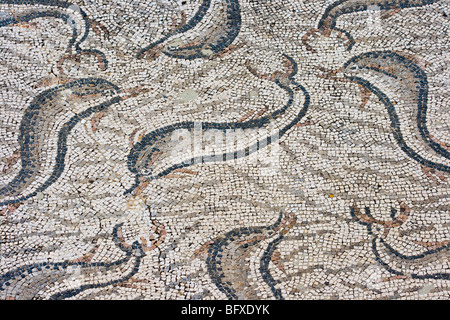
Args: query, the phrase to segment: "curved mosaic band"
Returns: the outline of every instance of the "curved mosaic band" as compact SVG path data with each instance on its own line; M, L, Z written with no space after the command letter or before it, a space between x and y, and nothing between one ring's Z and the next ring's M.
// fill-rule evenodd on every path
M34 8L31 13L26 13L2 20L0 20L0 28L23 22L29 22L35 19L45 17L61 19L72 28L72 37L69 43L68 48L75 47L77 54L93 54L97 55L101 58L104 70L108 65L108 61L105 54L101 51L97 49L82 49L81 44L88 38L90 27L90 23L86 12L76 5L70 2L54 0L0 0L0 4L17 5L37 5L53 7L64 9L70 9L81 16L84 26L82 34L78 34L77 27L75 20L69 15L60 11L44 9L43 11L37 11ZM78 41L76 39L80 37Z
M44 299L49 283L40 281L51 273L53 281L52 285L67 283L74 275L74 268L85 275L87 279L97 277L99 272L106 274L118 269L118 274L117 279L109 281L93 284L86 284L54 294L48 299L53 300L58 300L70 298L86 290L91 289L100 288L116 284L127 280L137 273L142 259L146 254L139 243L135 242L129 247L124 246L120 241L118 235L118 230L124 224L117 224L113 230L113 239L117 247L126 254L124 257L113 262L86 262L80 261L76 262L69 260L57 263L47 262L38 263L22 266L0 276L0 291L6 291L6 296L13 296L22 299L34 299L39 298ZM126 274L122 276L120 269L126 265L130 271ZM22 287L22 291L27 291L22 293L19 287Z
M336 27L337 19L343 15L358 12L366 11L373 7L379 10L388 10L410 8L419 7L435 3L440 0L339 0L327 7L318 24L318 29L321 30L329 29L338 31L343 33L346 35L350 42L347 50L351 50L355 43L355 42L351 35L345 30Z
M243 122L224 123L210 122L197 123L193 122L182 122L158 129L144 136L141 141L134 145L128 157L128 169L135 175L135 184L124 193L131 193L142 182L161 178L176 170L188 167L198 163L221 162L246 157L277 141L292 128L305 116L310 104L310 96L305 88L295 82L293 78L297 72L297 66L291 57L284 56L294 64L294 69L287 79L287 83L303 93L304 99L303 107L295 114L290 114L294 106L294 90L282 83L280 79L276 79L275 83L288 94L289 99L283 107L266 116L256 119ZM271 134L264 133L257 141L249 140L242 144L246 146L236 150L221 153L217 152L213 154L195 155L181 162L180 155L175 155L161 168L156 167L161 161L156 159L162 155L167 158L171 156L167 150L173 141L174 136L182 130L190 135L194 135L196 130L200 130L202 135L206 135L221 132L225 134L230 130L243 130L243 139L250 136L244 132L272 126L277 120L281 127Z
M140 59L148 52L154 50L161 50L161 52L170 57L189 60L208 57L212 54L220 52L229 46L235 39L239 33L241 25L241 17L239 4L238 0L220 0L220 4L223 9L222 23L223 27L218 27L205 36L199 37L188 44L172 46L163 44L170 38L180 34L180 39L186 37L187 33L197 26L203 19L211 7L211 0L204 0L193 18L185 25L181 27L157 41L144 48L138 53L137 58Z
M391 51L376 51L359 55L354 57L344 64L343 71L345 78L362 86L377 96L382 103L386 106L391 122L391 126L394 137L403 152L409 157L415 161L425 166L445 172L450 172L450 166L425 159L406 143L400 125L401 125L400 118L408 119L408 115L399 118L398 113L404 112L414 107L417 113L416 119L417 129L421 136L423 141L430 147L430 152L434 152L438 155L446 159L450 159L450 152L442 147L431 138L427 125L427 110L428 84L427 77L424 71L411 60L403 56ZM364 76L367 70L375 72L383 78L380 79L390 78L390 80L413 89L413 101L415 105L407 105L397 106L393 104L391 98L374 84L365 79Z
M0 204L2 206L21 202L35 196L49 187L60 177L65 167L65 158L67 151L67 140L73 128L82 120L90 116L94 113L108 109L112 105L120 101L120 97L115 97L105 102L93 107L87 109L71 117L71 119L64 124L58 132L54 132L57 136L57 151L54 157L47 157L43 160L41 154L49 140L44 138L47 131L42 129L53 127L52 123L57 120L57 114L49 115L48 113L59 111L60 114L64 114L68 111L62 108L54 111L54 101L63 91L68 90L72 93L80 97L98 94L118 93L119 88L106 80L93 78L87 78L74 81L45 91L35 98L28 107L24 113L20 127L19 134L20 155L22 164L20 172L5 186L0 189L0 196L5 197L16 197L16 199L8 200L3 200ZM52 172L48 177L45 182L38 186L29 195L22 195L22 193L36 178L36 176L44 174L45 164L53 161L55 162Z

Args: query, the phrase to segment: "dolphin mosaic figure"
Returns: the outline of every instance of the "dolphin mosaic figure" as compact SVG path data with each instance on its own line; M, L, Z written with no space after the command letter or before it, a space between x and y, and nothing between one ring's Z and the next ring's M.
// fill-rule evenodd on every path
M125 255L121 258L112 262L92 262L93 252L80 259L68 260L61 262L45 262L32 264L20 267L6 273L0 276L0 297L11 299L11 298L23 300L37 299L60 300L73 297L89 289L101 288L126 281L137 273L142 259L148 250L136 241L131 245L125 244L119 234L123 224L117 224L113 230L113 239L116 245ZM68 289L51 295L48 291L50 283L53 288L60 286ZM110 276L111 281L94 282L100 273Z
M250 283L248 278L251 272L248 260L250 256L252 249L263 241L272 240L266 248L260 261L259 272L261 277L269 287L275 299L282 300L283 297L280 289L275 287L278 283L271 275L269 269L269 264L273 254L277 247L284 237L296 223L296 216L293 214L286 214L280 213L279 219L272 225L265 227L246 227L233 230L219 237L207 244L207 249L208 255L206 261L209 276L218 289L226 295L228 299L233 300L253 299L257 296L255 288Z
M440 0L339 0L327 7L318 24L317 29L310 29L302 38L303 43L309 51L316 52L308 43L311 35L316 33L320 33L326 36L329 36L333 30L345 35L348 41L347 46L347 50L350 51L355 43L354 39L346 30L336 27L337 20L343 15L370 10L372 8L383 11L390 10L398 10L408 8L412 8L424 6L432 4Z
M138 59L145 57L152 59L156 58L161 53L174 58L185 59L189 60L208 57L225 49L233 42L238 35L240 30L241 22L240 8L238 0L223 0L217 1L207 0L203 0L198 10L189 22L157 41L142 49L137 56ZM211 20L216 22L213 26L208 26L206 30L197 30L198 25L203 21L206 15L211 15ZM198 35L192 35L198 33L202 35ZM175 45L170 44L175 43Z
M336 80L350 81L359 85L369 93L376 95L381 102L386 106L391 123L392 132L397 143L403 152L410 158L424 166L446 173L450 172L450 154L449 150L434 140L427 126L428 94L428 82L426 74L420 67L409 58L392 51L376 51L358 55L346 62L342 68L328 73L329 78ZM436 161L427 159L428 154L433 154ZM413 129L414 134L403 134L407 130ZM423 154L426 149L427 155Z
M70 82L45 91L38 95L30 104L25 111L20 125L18 142L20 147L21 170L6 186L0 187L0 206L19 203L32 197L45 190L60 177L65 167L64 161L67 151L67 139L71 131L79 122L97 112L103 111L122 99L117 96L119 88L106 80L93 78L88 78ZM79 99L83 99L95 97L109 97L106 101L73 115L62 125L58 124L59 119L58 115L65 115L74 111L69 102L65 101L67 96L74 96Z
M128 156L128 170L135 175L135 184L124 193L132 193L140 184L164 177L176 171L198 163L223 162L246 157L258 151L275 142L298 124L305 115L310 105L310 97L308 91L302 86L296 83L293 78L297 72L297 65L293 59L285 55L286 59L290 65L290 74L273 74L274 82L287 93L288 101L283 107L266 116L241 122L224 123L216 122L181 122L161 128L147 134L137 143L133 147ZM196 150L195 143L196 135L221 137L222 142L212 141L202 144L205 150ZM295 103L295 89L303 94L303 105ZM194 149L189 140L182 137L194 137ZM232 140L232 145L224 142Z
M433 271L433 264L439 264L439 261L443 262L448 255L448 250L450 247L449 241L433 245L436 247L414 255L407 255L403 254L391 246L386 239L386 237L391 229L401 226L406 220L409 214L409 209L406 205L402 203L400 213L397 217L397 210L392 207L391 215L392 221L380 221L372 216L369 208L365 207L365 213L361 213L359 209L355 206L350 209L351 216L359 223L367 227L369 233L372 237L372 250L378 263L389 272L395 276L408 277L415 279L439 279L450 280L450 273Z

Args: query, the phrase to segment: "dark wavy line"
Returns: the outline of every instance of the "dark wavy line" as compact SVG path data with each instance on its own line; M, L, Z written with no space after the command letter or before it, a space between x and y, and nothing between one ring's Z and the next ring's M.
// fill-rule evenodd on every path
M220 30L216 37L212 37L214 42L203 42L199 44L183 47L165 48L167 49L161 52L170 57L181 59L190 60L208 57L200 50L203 48L211 50L213 53L217 53L228 47L233 42L240 32L241 22L240 8L238 0L221 0L226 8L225 24L226 24L225 30ZM138 53L137 58L142 58L145 53L146 52L161 44L174 35L184 33L195 27L204 17L210 7L211 1L209 0L204 0L194 17L184 26L176 30L168 35L146 47Z
M378 238L380 241L390 254L392 254L396 257L401 260L408 261L412 261L420 259L425 257L428 255L439 253L441 251L449 249L450 246L448 245L443 246L437 249L425 251L422 254L409 256L401 254L401 253L394 249L383 239L374 234L372 228L372 224L361 221L355 214L355 209L351 206L350 211L351 216L360 224L367 227L368 233L370 235L372 235L372 250L375 256L375 260L389 272L393 274L402 276L406 276L406 274L400 271L394 269L387 263L382 259L377 247L377 242ZM421 275L414 273L408 275L415 279L437 279L450 280L450 273L438 273ZM368 211L370 216L370 210L366 207L366 215Z
M144 48L138 53L137 58L140 59L145 53L147 51L153 48L157 45L162 43L171 37L177 34L184 33L195 27L198 23L202 20L210 6L211 2L211 0L203 0L203 1L193 18L186 24L173 32L165 36L161 39L155 42Z
M208 253L208 257L206 261L208 272L212 281L220 291L226 295L229 300L238 300L237 291L233 288L231 283L227 282L226 283L222 280L225 276L221 267L224 248L234 241L238 241L239 237L243 236L247 236L251 234L261 234L265 230L272 230L269 236L271 236L276 228L281 224L283 214L280 211L280 215L277 221L272 225L268 227L246 227L233 230L218 238L215 242L211 244ZM255 245L261 241L255 241L249 244L245 244L245 248ZM270 262L270 256L265 254L266 259L268 256ZM266 273L262 276L265 277Z
M281 235L270 243L266 249L262 258L260 262L260 272L263 279L270 288L274 296L278 300L284 300L281 290L276 288L276 284L281 283L274 279L270 272L269 268L269 264L271 260L273 254L277 247L285 237Z
M450 168L449 166L431 161L424 158L418 154L408 146L404 140L400 129L399 120L394 106L388 97L379 89L366 80L358 77L348 76L344 76L348 79L362 85L376 95L380 100L387 108L391 122L391 126L393 133L395 139L400 147L408 157L421 164L428 167L434 168L441 171L446 172L450 172Z
M355 42L352 36L346 31L336 27L337 19L343 15L358 12L367 11L370 6L378 6L382 10L387 10L419 7L434 3L440 0L401 0L397 1L387 0L375 0L369 1L365 0L359 1L340 0L333 3L327 7L318 24L318 29L324 29L328 27L332 30L344 32L350 41L350 43L346 50L350 51L353 47ZM325 26L329 20L329 26Z
M118 92L118 87L102 79L89 78L87 79L82 79L47 90L34 99L25 112L20 128L19 142L21 147L21 153L22 167L20 171L12 181L6 186L0 189L0 195L7 195L12 191L19 191L20 187L25 179L32 176L36 167L36 162L35 155L29 152L35 146L38 127L34 126L36 121L35 117L42 108L44 104L52 100L55 95L60 91L84 84L92 84L93 86L105 84L109 86ZM67 122L63 125L58 134L57 153L55 158L56 163L50 176L42 185L29 195L20 197L14 200L5 201L0 203L0 206L3 206L21 202L35 196L37 193L45 190L54 183L61 175L65 168L64 162L67 150L67 139L72 129L83 119L88 117L94 113L105 110L112 105L120 101L120 97L116 97L108 101L93 107L87 109L74 116ZM100 89L95 89L79 94L80 96L105 92Z
M134 275L138 271L141 259L145 254L141 246L137 241L133 243L132 247L130 248L125 247L120 241L118 234L119 227L122 227L123 223L119 223L113 229L112 235L115 244L120 250L126 253L125 257L116 261L105 263L107 262L96 262L92 263L82 262L73 262L69 260L57 263L45 262L32 264L20 267L6 273L0 276L0 291L4 291L6 287L9 287L13 281L19 277L23 278L36 272L39 272L45 269L53 270L64 269L74 266L87 270L99 268L103 268L107 270L112 267L116 267L128 262L134 255L136 257L136 261L132 270L129 274L119 279L101 284L83 285L76 289L67 290L53 295L50 299L53 300L69 298L88 289L102 287L122 282L127 280Z
M60 12L50 11L46 11L42 12L37 12L25 15L26 16L21 17L19 21L15 19L11 19L0 21L0 27L7 26L5 25L15 24L23 20L23 21L27 22L37 18L44 17L51 17L60 18L67 23L69 16ZM63 1L47 0L0 0L0 4L21 5L40 5L58 7L63 9L67 9L75 4ZM80 46L86 39L88 37L90 26L89 20L85 11L77 6L80 14L85 24L85 28L84 33L80 40L76 44L75 41L78 35L74 27L72 28L74 33L71 41L69 46L75 45L77 51L79 54L82 50Z
M310 96L307 90L301 85L296 83L293 78L297 71L296 63L293 71L289 78L296 89L301 90L305 97L304 106L294 119L293 119L280 130L277 135L273 135L265 138L263 144L262 140L258 140L255 144L248 146L244 149L222 154L199 157L195 157L181 163L172 166L154 176L149 176L139 172L136 163L142 152L146 152L145 161L142 167L145 168L151 160L153 154L160 150L156 147L152 147L150 151L147 148L175 130L180 129L185 129L192 130L196 124L195 122L184 122L171 125L156 130L143 137L141 141L134 145L128 156L128 168L132 173L136 174L135 182L130 188L125 191L125 194L131 193L140 183L140 178L144 176L150 180L158 179L169 174L175 170L187 167L197 163L224 161L245 157L276 141L301 120L305 116L310 104ZM282 83L277 79L276 84L288 93L289 97L288 102L281 108L269 115L261 118L244 122L222 123L202 123L202 129L205 130L211 129L220 130L260 128L269 123L274 119L278 118L282 115L292 106L294 99L294 91L290 88Z

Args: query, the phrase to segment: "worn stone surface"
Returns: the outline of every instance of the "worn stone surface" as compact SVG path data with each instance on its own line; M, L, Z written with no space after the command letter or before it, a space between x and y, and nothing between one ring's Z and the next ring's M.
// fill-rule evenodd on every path
M270 1L227 0L171 1L92 0L56 1L0 1L0 299L449 299L450 165L449 2L428 0L391 1L385 0L335 1L324 0Z

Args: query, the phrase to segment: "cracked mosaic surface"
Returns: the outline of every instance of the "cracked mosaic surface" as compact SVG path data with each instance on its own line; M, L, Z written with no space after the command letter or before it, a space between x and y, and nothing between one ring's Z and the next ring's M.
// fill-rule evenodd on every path
M449 0L257 0L98 0L0 0L0 299L449 299L450 196Z

